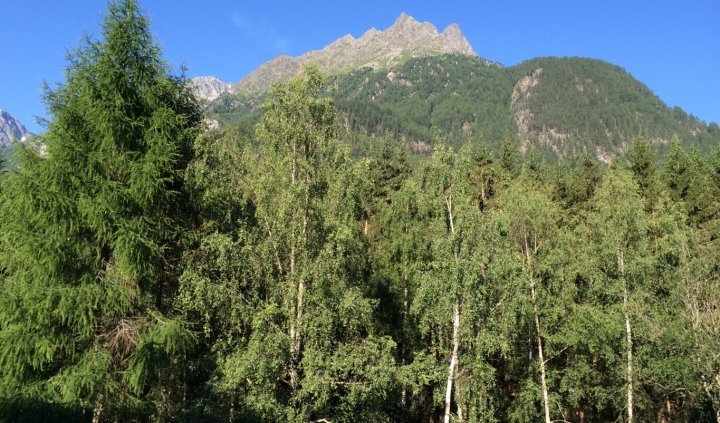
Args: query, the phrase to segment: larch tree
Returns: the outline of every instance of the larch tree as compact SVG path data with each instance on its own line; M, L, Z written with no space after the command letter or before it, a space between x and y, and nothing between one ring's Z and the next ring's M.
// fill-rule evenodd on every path
M0 231L0 260L4 272L0 288L0 397L93 409L93 421L100 421L108 410L132 409L149 400L169 403L169 391L158 387L173 382L173 373L162 370L189 347L193 338L169 307L175 284L183 230L190 220L182 175L190 158L192 141L198 132L200 112L182 77L172 76L151 36L148 22L133 0L110 3L99 41L88 40L69 57L65 83L47 92L45 99L51 116L43 141L48 150L41 156L28 149L20 154L18 169L7 176L0 212L4 223Z

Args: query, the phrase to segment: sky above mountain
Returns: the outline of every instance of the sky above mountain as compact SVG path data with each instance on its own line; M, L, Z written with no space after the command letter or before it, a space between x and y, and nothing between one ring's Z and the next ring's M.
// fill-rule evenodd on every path
M347 34L358 37L371 28L386 29L404 11L419 21L429 21L442 30L455 21L479 55L507 66L538 56L582 56L602 59L623 67L648 86L670 106L678 106L704 120L720 122L720 25L716 25L720 12L720 2L716 0L690 0L683 2L665 0L547 1L431 1L367 0L360 2L206 0L202 2L185 0L140 0L141 6L150 18L155 36L163 49L166 59L175 67L186 65L188 76L213 75L234 83L277 54L299 55L309 50L318 49ZM34 132L42 131L33 116L46 117L41 98L43 81L53 84L63 80L67 52L77 48L85 33L96 37L106 2L95 0L67 0L60 2L41 0L2 0L3 22L0 33L0 108L7 110Z

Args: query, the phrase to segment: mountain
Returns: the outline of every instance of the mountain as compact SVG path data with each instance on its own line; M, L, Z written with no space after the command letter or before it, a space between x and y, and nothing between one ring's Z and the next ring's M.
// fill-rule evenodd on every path
M214 76L202 76L198 77L190 78L190 86L197 99L203 102L209 102L214 100L226 92L231 88L232 84L225 82Z
M680 137L685 143L705 148L716 146L720 141L720 133L716 124L706 124L678 107L670 108L647 87L622 68L603 61L581 58L539 58L526 61L508 70L513 76L514 85L511 96L510 110L523 151L534 145L547 149L561 156L582 152L589 153L604 161L609 161L613 156L626 151L632 141L639 137L648 138L662 150L674 136Z
M24 141L28 133L27 129L15 118L7 112L0 109L0 148L5 149L10 146L13 142Z
M364 67L375 69L386 68L398 65L411 58L450 53L456 53L472 56L477 55L457 25L453 23L441 32L432 24L428 22L420 23L403 12L391 27L383 31L372 28L360 37L356 39L349 34L335 41L321 50L311 51L297 57L281 55L264 64L231 87L230 92L237 94L250 94L266 91L275 80L287 80L299 73L304 65L317 65L321 71L330 74L344 73Z
M321 50L308 52L298 57L281 56L264 64L210 103L206 110L210 117L223 124L244 122L250 128L258 115L258 107L273 80L286 80L297 74L305 64L317 64L328 76L328 94L333 96L346 137L356 149L368 148L376 137L398 139L417 152L428 153L438 139L455 146L480 140L497 150L505 138L515 140L521 152L532 150L546 157L565 157L576 154L589 154L606 162L626 152L631 142L640 137L649 138L661 151L676 135L686 144L708 150L720 144L720 129L716 123L707 124L677 107L671 109L646 86L620 67L601 60L575 57L549 57L532 59L511 67L504 67L478 56L454 23L441 33L430 23L420 23L404 13L385 31L369 30L357 40L349 35L337 40Z
M349 139L354 143L370 143L373 138L383 137L401 140L418 152L427 153L439 137L454 146L481 139L492 148L498 149L503 140L509 137L516 140L521 151L534 150L548 157L587 153L606 162L626 151L631 141L645 136L661 149L676 135L685 143L707 150L720 144L720 129L716 123L707 124L678 108L669 108L647 87L622 68L600 60L581 58L538 58L510 67L500 67L476 56L451 54L415 58L388 69L366 67L342 74L332 75L328 81L328 94L334 97L340 123L347 129ZM250 95L226 94L209 105L208 114L225 123L254 121L263 94Z
M475 58L458 55L448 55L415 59L388 71L358 71L338 77L331 82L337 89L334 96L343 123L351 132L372 136L383 136L402 139L412 146L430 145L439 137L454 145L481 139L497 149L506 137L515 138L522 153L532 149L547 156L565 156L586 153L606 162L626 151L633 140L640 137L648 138L662 150L676 135L686 144L708 149L720 144L720 129L716 123L707 124L677 108L670 109L647 87L622 68L600 60L581 58L543 58L533 59L512 67L493 66Z

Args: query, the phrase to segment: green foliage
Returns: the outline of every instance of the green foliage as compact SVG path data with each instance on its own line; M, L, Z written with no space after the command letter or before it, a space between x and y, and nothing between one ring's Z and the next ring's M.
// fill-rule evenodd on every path
M374 139L387 138L399 140L417 153L429 157L432 145L439 141L456 148L482 139L492 151L499 152L506 138L519 138L518 115L525 107L532 115L523 119L527 139L536 146L538 156L552 158L580 155L618 154L626 151L633 140L643 138L667 143L677 135L685 145L697 146L705 153L720 143L720 132L715 124L707 124L677 108L670 109L645 86L621 68L599 60L580 58L537 58L506 68L477 57L452 54L410 59L390 70L363 68L333 77L326 83L326 90L335 100L341 128L348 132L340 138L361 150ZM253 122L258 119L257 107L261 102L263 94L250 98L240 95L226 94L210 105L210 112L223 122ZM520 93L523 79L534 74L538 83L530 88L524 101ZM549 145L540 134L556 133L563 137ZM654 147L663 151L663 144L656 142Z
M210 108L226 125L214 131L200 129L200 114L182 78L169 75L135 1L111 3L100 41L89 41L70 57L66 83L46 95L53 118L43 139L48 151L18 150L17 168L4 172L0 195L0 421L440 421L447 410L451 421L515 422L554 421L625 421L631 400L636 421L715 421L720 412L720 253L720 154L709 157L687 144L710 143L720 135L716 125L707 126L678 109L669 110L623 70L588 59L537 59L509 69L458 55L411 59L391 72L364 69L327 80L314 68L258 97L225 96ZM574 156L548 163L548 151L518 140L510 106L516 82L542 68L541 83L528 101L536 114L530 132L555 128L572 134ZM593 158L596 146L629 150L608 167ZM653 141L678 133L660 165Z
M0 388L1 398L30 397L60 406L121 410L153 395L147 381L158 374L159 368L188 347L187 338L171 318L166 325L146 327L144 315L170 313L166 297L172 290L173 276L189 214L182 178L201 115L181 77L170 76L149 33L148 23L132 0L111 4L103 25L101 41L86 40L82 47L70 55L65 84L47 92L46 101L53 117L43 138L48 153L42 157L28 149L20 153L18 169L6 177L0 214L5 223L0 230L0 259L3 269L0 309L0 362L4 370ZM148 355L149 346L157 344L163 355ZM158 339L147 343L140 339L143 332ZM123 377L129 362L130 378Z
M330 99L320 95L323 79L316 69L311 68L288 84L277 84L263 106L264 113L257 126L258 146L240 146L235 132L202 136L196 145L197 158L190 166L188 176L195 198L205 199L199 214L203 217L199 247L188 252L177 304L202 334L203 347L213 352L210 371L199 369L204 357L197 357L196 377L210 390L220 394L213 407L235 412L247 420L301 420L331 417L349 421L361 416L374 420L390 420L384 402L395 392L394 342L376 331L373 317L376 301L366 296L369 273L368 246L361 236L361 219L367 217L367 199L372 189L363 178L369 170L360 163L353 165L337 140L334 109ZM201 389L196 400L198 405L204 394Z

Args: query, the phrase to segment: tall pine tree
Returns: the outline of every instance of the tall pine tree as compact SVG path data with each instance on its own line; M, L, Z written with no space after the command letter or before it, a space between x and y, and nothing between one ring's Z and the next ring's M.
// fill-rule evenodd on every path
M125 0L110 4L99 41L87 39L69 58L65 82L45 95L51 118L43 141L48 148L44 157L27 150L20 153L19 168L6 179L0 213L3 224L0 234L0 261L4 270L0 291L0 398L6 401L23 399L93 410L93 421L99 421L114 407L115 413L137 409L155 399L156 404L168 404L172 390L157 387L173 383L173 374L162 370L193 341L182 323L172 318L169 305L174 290L181 234L189 219L182 180L200 120L200 112L182 77L172 76L151 36L149 24L134 0Z

